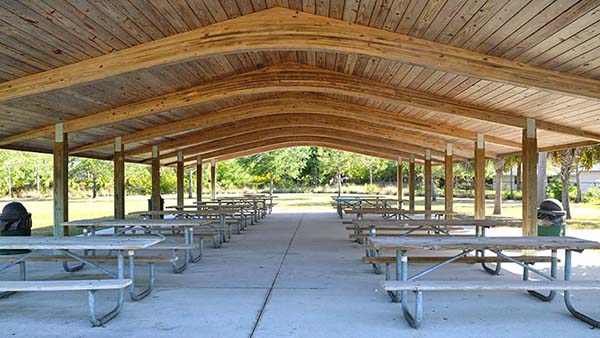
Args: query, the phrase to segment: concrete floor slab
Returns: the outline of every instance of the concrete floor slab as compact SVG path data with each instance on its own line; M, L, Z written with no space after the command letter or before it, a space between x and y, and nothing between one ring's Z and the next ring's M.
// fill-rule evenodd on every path
M139 302L127 301L122 313L104 328L90 328L86 318L86 300L84 292L22 293L0 301L0 337L249 337L255 338L284 337L500 337L587 337L600 335L600 331L592 330L569 315L558 297L551 303L543 303L523 293L505 292L441 292L424 294L424 325L418 330L409 328L401 314L400 305L392 303L378 285L383 276L374 274L369 266L361 263L363 251L357 243L348 240L346 231L334 212L308 213L275 213L218 249L207 247L205 258L182 274L172 274L167 266L157 267L157 288L151 296ZM502 274L496 277L488 276L476 265L454 264L438 272L431 277L462 279L520 279L520 268L506 264ZM600 254L595 251L574 255L574 278L600 279ZM90 278L97 276L89 268L68 276L58 264L32 264L29 270L31 278ZM599 294L591 292L578 292L574 298L576 304L593 316L600 317ZM108 309L114 299L114 292L100 292L98 301L99 311ZM600 240L600 231L574 230L569 235ZM495 229L489 235L520 235L520 229ZM143 266L138 274L142 284L146 279ZM417 271L425 266L412 264L410 270ZM7 279L17 276L5 273L1 277Z

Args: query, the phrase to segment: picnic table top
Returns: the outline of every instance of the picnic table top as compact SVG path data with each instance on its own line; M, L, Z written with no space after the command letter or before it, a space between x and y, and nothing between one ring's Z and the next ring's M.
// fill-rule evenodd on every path
M39 237L17 236L0 237L0 249L12 249L48 250L57 249L69 250L84 249L111 250L135 250L147 248L163 241L164 239L156 236L154 237L91 237L87 238L81 237Z
M405 210L397 208L363 208L359 209L349 209L344 211L348 214L361 214L370 213L379 214L383 213L403 215L418 215L437 214L452 215L456 215L457 213L453 211L437 210Z
M412 250L416 249L437 250L541 250L564 249L578 250L589 249L600 249L600 243L573 237L556 237L552 236L544 237L459 237L447 236L433 237L428 236L426 237L396 237L376 238L369 240L375 249L400 250Z
M88 220L80 220L60 223L63 226L75 227L98 226L141 226L162 227L185 226L192 226L205 225L211 222L207 220L197 219L150 219L146 220L128 219L90 219Z
M230 208L222 207L224 208L219 208L207 210L206 209L202 210L198 210L195 208L192 210L172 210L150 211L138 211L130 212L128 215L138 216L143 215L155 216L172 215L216 215L222 213L231 213L232 210L236 212L239 210L234 208Z
M483 220L465 219L439 220L431 219L427 220L423 219L415 220L391 220L361 219L359 220L353 220L353 224L357 226L388 226L411 225L416 226L423 225L446 226L519 226L523 225L521 220L516 221L512 220L497 220L489 219Z

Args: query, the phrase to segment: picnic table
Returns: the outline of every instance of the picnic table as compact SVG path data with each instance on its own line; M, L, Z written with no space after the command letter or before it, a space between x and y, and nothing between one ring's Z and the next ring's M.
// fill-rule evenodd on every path
M387 208L391 207L391 202L396 203L399 209L402 206L403 200L401 199L385 197L375 195L373 196L332 196L333 201L339 215L342 219L344 210L361 209L365 207L382 208Z
M126 235L135 235L138 230L142 231L142 234L146 236L151 235L156 236L170 243L166 248L157 247L156 249L165 249L175 251L180 243L175 239L164 234L163 231L181 231L184 237L184 242L182 247L185 253L185 258L181 266L173 266L174 272L180 272L186 269L188 261L194 263L199 261L203 255L203 239L199 237L198 254L194 255L193 251L194 239L194 227L209 225L208 221L195 219L148 219L141 220L125 219L87 219L60 223L62 226L83 228L84 233L84 237L96 237L98 228L105 227L113 227L115 232L110 236L115 237Z
M467 238L447 237L401 237L397 238L376 238L369 241L376 250L396 250L396 275L393 281L388 274L382 285L395 302L401 302L403 314L410 326L416 328L421 325L423 313L423 291L445 291L460 290L469 291L473 290L482 291L527 291L533 296L544 301L551 301L556 295L556 290L564 290L564 302L569 312L575 317L595 327L600 327L600 322L575 309L570 296L571 290L600 290L600 281L572 281L572 251L582 252L587 249L600 249L600 243L571 237L471 237ZM486 251L490 251L499 257L523 267L523 279L518 281L478 281L452 280L422 281L421 278L475 251ZM409 276L408 265L413 250L458 250L459 253L442 262ZM504 250L532 250L536 251L551 250L552 254L550 274L538 270L516 257L505 254ZM564 277L561 282L557 277L557 250L565 250ZM416 295L415 312L411 313L407 305L408 291L414 291ZM530 272L546 280L544 281L529 281ZM546 296L538 291L550 291Z
M129 286L130 294L133 300L138 300L150 294L153 286L153 278L149 281L149 286L140 293L136 293L135 288L134 259L135 251L147 248L159 243L164 240L158 237L142 238L94 238L72 237L29 237L11 236L0 239L0 250L30 250L29 253L7 257L9 262L0 267L0 273L19 264L21 281L0 281L0 297L6 297L18 291L67 291L84 290L88 292L88 318L93 326L101 326L108 322L120 312L124 302L124 288ZM26 281L25 261L34 256L47 256L51 258L63 259L70 258L89 266L111 277L113 280L48 280ZM71 252L74 250L111 250L116 252L117 272L113 272L91 261L89 257ZM107 314L98 317L95 312L95 291L105 289L118 289L117 305ZM126 252L129 262L130 274L129 279L124 279L124 256ZM62 256L56 257L53 250L60 252Z

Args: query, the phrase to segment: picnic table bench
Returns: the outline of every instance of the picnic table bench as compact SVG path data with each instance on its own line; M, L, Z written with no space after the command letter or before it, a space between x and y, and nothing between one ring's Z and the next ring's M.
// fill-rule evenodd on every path
M422 324L423 310L423 291L518 291L526 290L533 296L544 301L550 301L555 298L557 290L564 290L564 302L569 312L575 317L595 327L600 327L600 322L575 309L571 299L571 290L600 290L600 281L571 281L572 251L580 252L587 249L600 249L600 243L571 237L473 237L467 238L445 237L404 237L400 238L377 238L370 240L373 247L378 250L396 250L396 277L393 281L388 274L381 287L388 292L393 301L402 303L402 310L405 318L411 327L417 328ZM424 276L466 256L472 251L492 251L496 256L523 267L523 280L515 281L493 281L489 282L461 280L420 280ZM460 251L457 255L450 257L444 261L423 270L409 277L408 270L409 254L415 250L456 250ZM532 250L537 251L552 250L550 274L545 273L530 266L523 258L506 255L504 250ZM562 282L557 279L558 263L557 250L565 250L564 277ZM414 291L416 295L415 310L412 314L408 308L408 291ZM547 280L542 282L528 280L530 272ZM538 291L549 291L549 294L543 294Z
M99 238L67 237L29 237L11 236L0 239L0 249L17 250L30 250L30 252L19 255L6 256L8 263L0 267L0 273L16 265L20 267L20 281L0 281L0 298L8 297L16 292L27 291L88 291L88 318L92 326L100 326L105 324L119 313L124 303L125 295L124 289L129 287L131 300L139 300L150 294L154 284L154 271L151 267L149 286L138 294L135 290L134 258L135 251L150 247L161 242L163 238ZM52 250L58 251L63 255L59 258L70 258L90 266L112 278L100 280L55 280L27 281L26 262L33 257L46 256L55 254ZM88 256L72 253L73 250L112 250L118 252L112 261L117 263L117 272L115 273L91 261ZM99 290L118 290L117 303L112 310L101 316L97 316L95 310L95 293ZM130 274L128 279L124 278L124 259L125 251L128 257Z

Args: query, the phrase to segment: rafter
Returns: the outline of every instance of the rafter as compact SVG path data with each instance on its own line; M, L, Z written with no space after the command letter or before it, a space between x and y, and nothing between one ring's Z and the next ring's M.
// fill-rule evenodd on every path
M362 55L407 63L449 72L462 74L478 78L586 98L600 99L600 81L575 75L553 71L502 58L383 30L283 8L273 8L175 35L122 50L0 84L0 102L26 96L79 85L149 68L188 61L210 56L247 52L286 50L335 52Z
M435 153L442 156L447 143L446 141L429 138L399 131L392 127L381 125L375 125L361 121L357 121L350 118L307 113L300 116L293 114L285 114L240 120L235 123L216 126L181 136L169 141L158 143L161 150L161 158L172 157L177 150L182 150L186 151L191 147L234 136L251 132L268 131L275 128L288 127L322 127L333 130L339 133L347 133L358 134L368 137L377 137L381 143L394 142L404 144L406 149L412 149L416 153L422 153L426 147L433 149ZM473 150L471 146L465 147L457 145L455 149L458 157L465 159L472 156ZM125 153L129 156L134 155L147 154L151 153L151 147L146 146L131 150ZM497 154L488 151L488 157L496 158Z
M232 98L239 95L276 93L281 92L311 92L342 95L402 105L521 128L526 126L527 117L508 112L475 106L448 98L406 88L398 88L394 86L346 74L294 63L287 63L242 74L157 97L96 113L64 122L65 132L72 132L154 114L161 112L190 106L214 100ZM600 134L537 119L538 129L546 130L600 141ZM0 141L0 145L48 135L53 132L53 125L27 132L6 137Z

